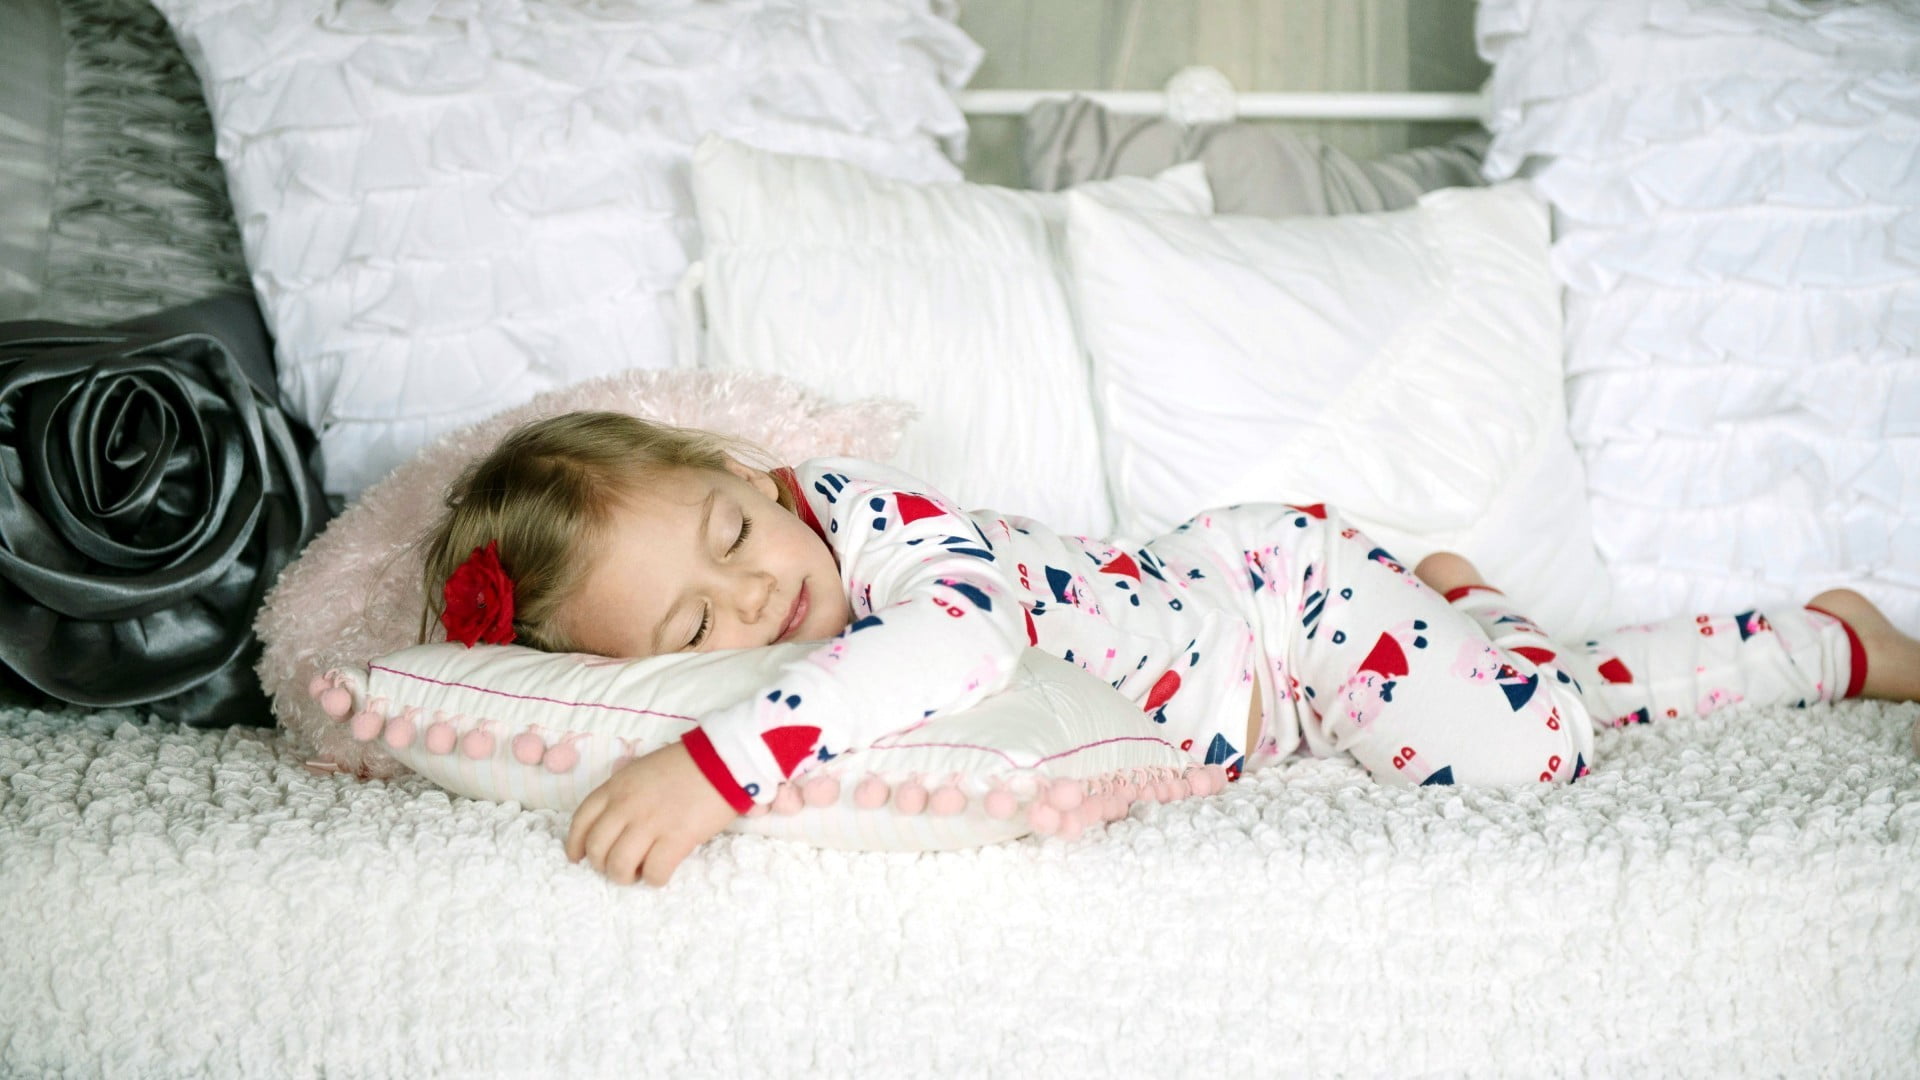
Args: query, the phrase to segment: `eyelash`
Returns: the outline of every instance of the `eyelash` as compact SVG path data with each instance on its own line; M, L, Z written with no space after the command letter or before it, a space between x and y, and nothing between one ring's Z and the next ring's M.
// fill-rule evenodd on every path
M698 630L688 645L687 649L694 649L698 647L708 631L710 619L708 609L703 607L701 624ZM752 527L752 519L743 515L742 528L736 540L726 554L731 555L739 550L750 534Z

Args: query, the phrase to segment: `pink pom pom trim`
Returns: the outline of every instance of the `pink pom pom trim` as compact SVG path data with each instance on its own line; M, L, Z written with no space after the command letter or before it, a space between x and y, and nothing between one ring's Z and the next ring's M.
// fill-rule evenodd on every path
M1062 839L1070 841L1078 838L1082 832L1082 817L1077 811L1063 814L1056 834Z
M404 749L412 745L417 733L416 719L419 709L409 708L400 715L392 718L386 723L385 740L388 745L396 749Z
M894 800L896 808L904 814L916 815L924 811L927 805L929 796L924 786L914 779L910 779L896 789Z
M549 772L557 775L569 772L578 764L580 755L578 748L573 744L578 740L586 737L586 733L566 733L559 745L550 748L545 752L544 765Z
M1011 819L1018 809L1017 801L1011 792L1003 788L996 788L988 793L984 801L984 809L988 816L997 820Z
M460 740L461 752L470 760L480 760L490 757L494 752L495 736L484 728L493 721L482 719L479 727L466 733Z
M858 784L855 791L855 804L862 809L877 809L887 802L891 793L887 784L877 776L869 775Z
M442 755L452 752L457 741L457 734L452 724L448 722L443 713L436 710L434 723L429 726L426 735L425 744L428 751L433 754Z
M783 783L778 787L776 795L772 802L772 811L786 816L798 813L803 807L803 799L792 783Z
M546 743L534 729L515 735L511 741L512 752L515 760L524 765L533 766L540 764L546 752Z
M1052 835L1059 829L1061 822L1061 812L1048 803L1037 800L1030 805L1028 813L1028 823L1035 831L1044 835Z
M1058 779L1053 782L1048 790L1048 801L1055 809L1065 812L1079 807L1084 800L1085 790L1079 781L1070 779Z
M953 816L964 812L968 801L964 792L955 786L949 784L942 786L933 793L929 801L929 809L932 814L939 816Z
M330 686L318 696L320 706L325 713L336 720L346 720L352 709L352 697L349 691L338 686Z
M1074 839L1092 826L1127 819L1134 803L1149 800L1165 803L1191 796L1205 796L1224 790L1229 781L1225 768L1218 766L1151 767L1122 770L1088 778L1051 778L1024 773L995 779L990 790L976 798L985 817L1001 821L1012 820L1024 810L1026 823L1036 833ZM891 807L896 813L952 817L965 814L976 799L969 795L963 774L951 774L930 792L924 778L913 775L893 786L881 775L866 773L852 789L852 804L865 811ZM807 808L821 809L838 804L843 791L841 778L820 770L780 786L771 804L757 805L747 816L767 813L796 814ZM549 763L557 749L548 751Z

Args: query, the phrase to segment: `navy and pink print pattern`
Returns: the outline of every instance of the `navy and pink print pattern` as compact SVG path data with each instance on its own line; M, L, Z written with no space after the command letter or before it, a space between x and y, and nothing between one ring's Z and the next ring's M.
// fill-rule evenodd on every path
M914 476L858 459L826 458L780 472L807 522L833 551L856 618L845 632L785 668L776 685L704 721L685 740L709 777L741 812L772 799L780 782L855 747L881 745L934 717L968 707L1007 684L1022 648L1036 646L1102 678L1139 707L1197 763L1222 765L1231 779L1300 751L1320 756L1349 753L1379 781L1399 785L1573 783L1592 768L1594 728L1754 702L1808 703L1841 697L1859 679L1848 629L1825 613L1798 608L1630 627L1574 647L1553 641L1490 588L1443 598L1329 506L1251 503L1209 511L1136 548L1060 534L1022 516L960 509ZM1254 745L1246 746L1248 705L1258 691L1265 718Z

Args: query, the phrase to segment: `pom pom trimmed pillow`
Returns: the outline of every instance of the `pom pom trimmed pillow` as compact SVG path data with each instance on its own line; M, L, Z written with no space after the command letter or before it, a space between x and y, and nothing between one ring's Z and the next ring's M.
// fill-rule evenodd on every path
M1086 826L1123 817L1133 801L1212 794L1228 783L1220 766L1198 766L1159 734L1147 716L1097 677L1038 650L1027 649L1009 686L979 704L818 763L783 784L771 805L734 819L729 829L857 850L939 850L983 845L1038 831L1071 839ZM624 660L502 647L436 644L412 647L363 667L345 667L317 675L307 690L333 720L359 742L377 741L400 762L455 794L569 811L627 761L677 740L704 715L735 703L817 645L795 644Z
M836 404L775 376L653 371L610 376L546 394L523 406L447 436L371 488L332 523L278 579L255 623L265 648L257 670L280 722L328 760L364 778L396 776L400 768L379 743L355 741L305 694L314 675L330 668L356 665L417 643L423 606L421 539L443 502L445 490L466 464L490 451L511 429L526 421L574 410L608 409L746 438L784 463L832 454L882 460L893 451L908 411L902 404L875 399Z

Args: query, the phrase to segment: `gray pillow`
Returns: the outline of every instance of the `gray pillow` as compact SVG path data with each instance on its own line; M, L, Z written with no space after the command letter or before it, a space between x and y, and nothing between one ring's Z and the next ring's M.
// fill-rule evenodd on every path
M64 41L53 0L0 0L0 22L7 30L0 37L0 321L36 311L45 286L48 231L51 222L61 100L64 94Z
M1443 187L1484 185L1479 169L1490 135L1473 131L1441 146L1402 151L1373 162L1362 162L1320 141L1278 129L1244 122L1189 127L1165 118L1113 114L1088 97L1043 101L1025 117L1022 159L1028 188L1056 191L1087 180L1126 175L1150 175L1177 163L1198 160L1205 164L1219 213L1265 216L1322 215L1399 209L1413 204L1423 192Z
M199 84L162 17L146 0L0 0L0 320L33 317L81 323L111 322L228 291L250 291L240 241L213 144L212 126Z

